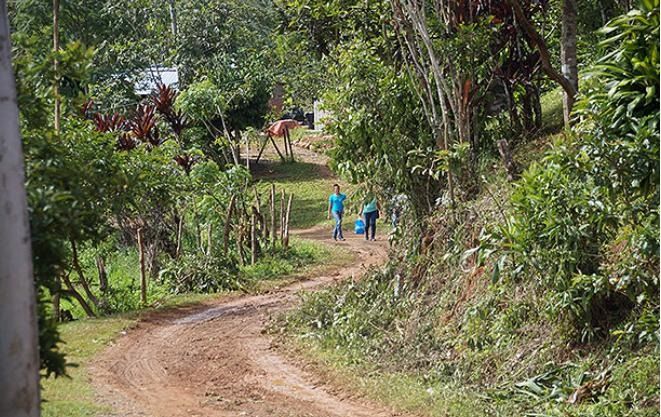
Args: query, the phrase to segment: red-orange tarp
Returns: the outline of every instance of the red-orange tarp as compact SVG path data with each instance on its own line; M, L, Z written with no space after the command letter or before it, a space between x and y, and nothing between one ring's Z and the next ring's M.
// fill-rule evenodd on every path
M290 130L299 126L298 122L292 119L283 119L285 120L280 120L271 124L266 131L272 136L280 137L284 135L286 128Z

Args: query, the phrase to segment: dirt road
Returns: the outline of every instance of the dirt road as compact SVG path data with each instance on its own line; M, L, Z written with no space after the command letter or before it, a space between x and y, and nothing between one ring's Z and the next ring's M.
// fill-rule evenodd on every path
M271 317L295 306L299 299L297 294L302 291L311 291L340 279L360 275L366 267L383 262L387 254L387 241L367 242L353 235L344 242L332 242L329 230L314 228L296 233L302 237L348 248L356 254L360 265L341 268L322 275L310 276L304 280L266 294L228 297L221 300L191 307L174 309L149 315L107 349L91 366L93 384L102 402L110 406L113 411L109 416L194 417L238 416L281 417L385 417L397 414L352 397L340 387L327 387L273 349L271 337L263 332Z

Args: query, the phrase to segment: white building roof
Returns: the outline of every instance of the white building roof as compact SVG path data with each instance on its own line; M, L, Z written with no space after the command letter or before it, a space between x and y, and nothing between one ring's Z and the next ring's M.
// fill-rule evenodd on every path
M159 83L176 88L178 87L179 77L177 68L157 66L153 66L144 70L138 77L134 87L136 94L141 95L147 95L152 93L156 88Z

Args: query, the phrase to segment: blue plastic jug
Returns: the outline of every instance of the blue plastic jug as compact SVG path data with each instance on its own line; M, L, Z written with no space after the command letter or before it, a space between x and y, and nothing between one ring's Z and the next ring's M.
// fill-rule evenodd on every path
M354 230L356 234L364 234L365 232L365 224L363 220L361 219L357 219L355 222L354 226Z

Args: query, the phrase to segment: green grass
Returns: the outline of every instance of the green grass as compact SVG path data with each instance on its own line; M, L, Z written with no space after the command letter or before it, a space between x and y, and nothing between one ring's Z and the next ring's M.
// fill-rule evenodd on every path
M63 346L63 350L66 354L69 362L78 366L68 368L68 377L51 378L42 380L42 416L47 417L78 417L93 416L112 410L100 405L95 401L93 389L90 384L87 366L89 359L106 347L108 343L118 336L120 332L130 327L136 321L133 319L116 317L110 318L83 320L64 324L59 327L62 339L66 342Z
M312 367L317 374L323 375L323 379L336 386L340 386L353 394L363 395L372 400L390 407L400 412L416 413L432 417L517 416L515 405L500 401L495 402L484 395L478 395L474 389L459 386L453 382L431 381L424 377L398 372L383 372L376 366L370 366L365 362L356 362L357 353L348 351L338 346L332 347L321 347L319 342L298 338L288 344L295 355L303 357Z
M138 252L135 248L118 251L108 251L105 260L106 270L110 287L107 298L109 311L116 313L121 313L133 311L143 308L140 301L139 264ZM148 279L148 305L159 304L172 296L168 283L152 279ZM90 282L93 291L98 294L98 283L94 257L95 251L82 251L81 262L84 267L86 277ZM62 308L70 311L75 318L83 318L87 316L76 300L62 300Z
M313 163L301 162L282 163L278 162L261 163L256 176L263 199L261 203L266 204L266 198L271 182L275 182L278 194L283 188L288 195L293 193L292 209L290 227L302 229L322 224L327 221L328 197L333 191L332 186L337 182L343 187L342 191L350 197L351 188L346 187L344 183L335 178L327 168ZM280 195L276 195L276 208L279 212L280 202Z
M253 265L248 265L241 267L240 274L248 280L254 281L269 280L285 276L289 276L311 265L329 261L331 257L331 251L327 246L317 243L300 239L293 238L291 242L291 248L286 252L273 255L268 255L260 259Z
M564 127L563 104L562 100L563 94L563 90L559 87L541 95L540 102L542 109L542 134L558 133Z

